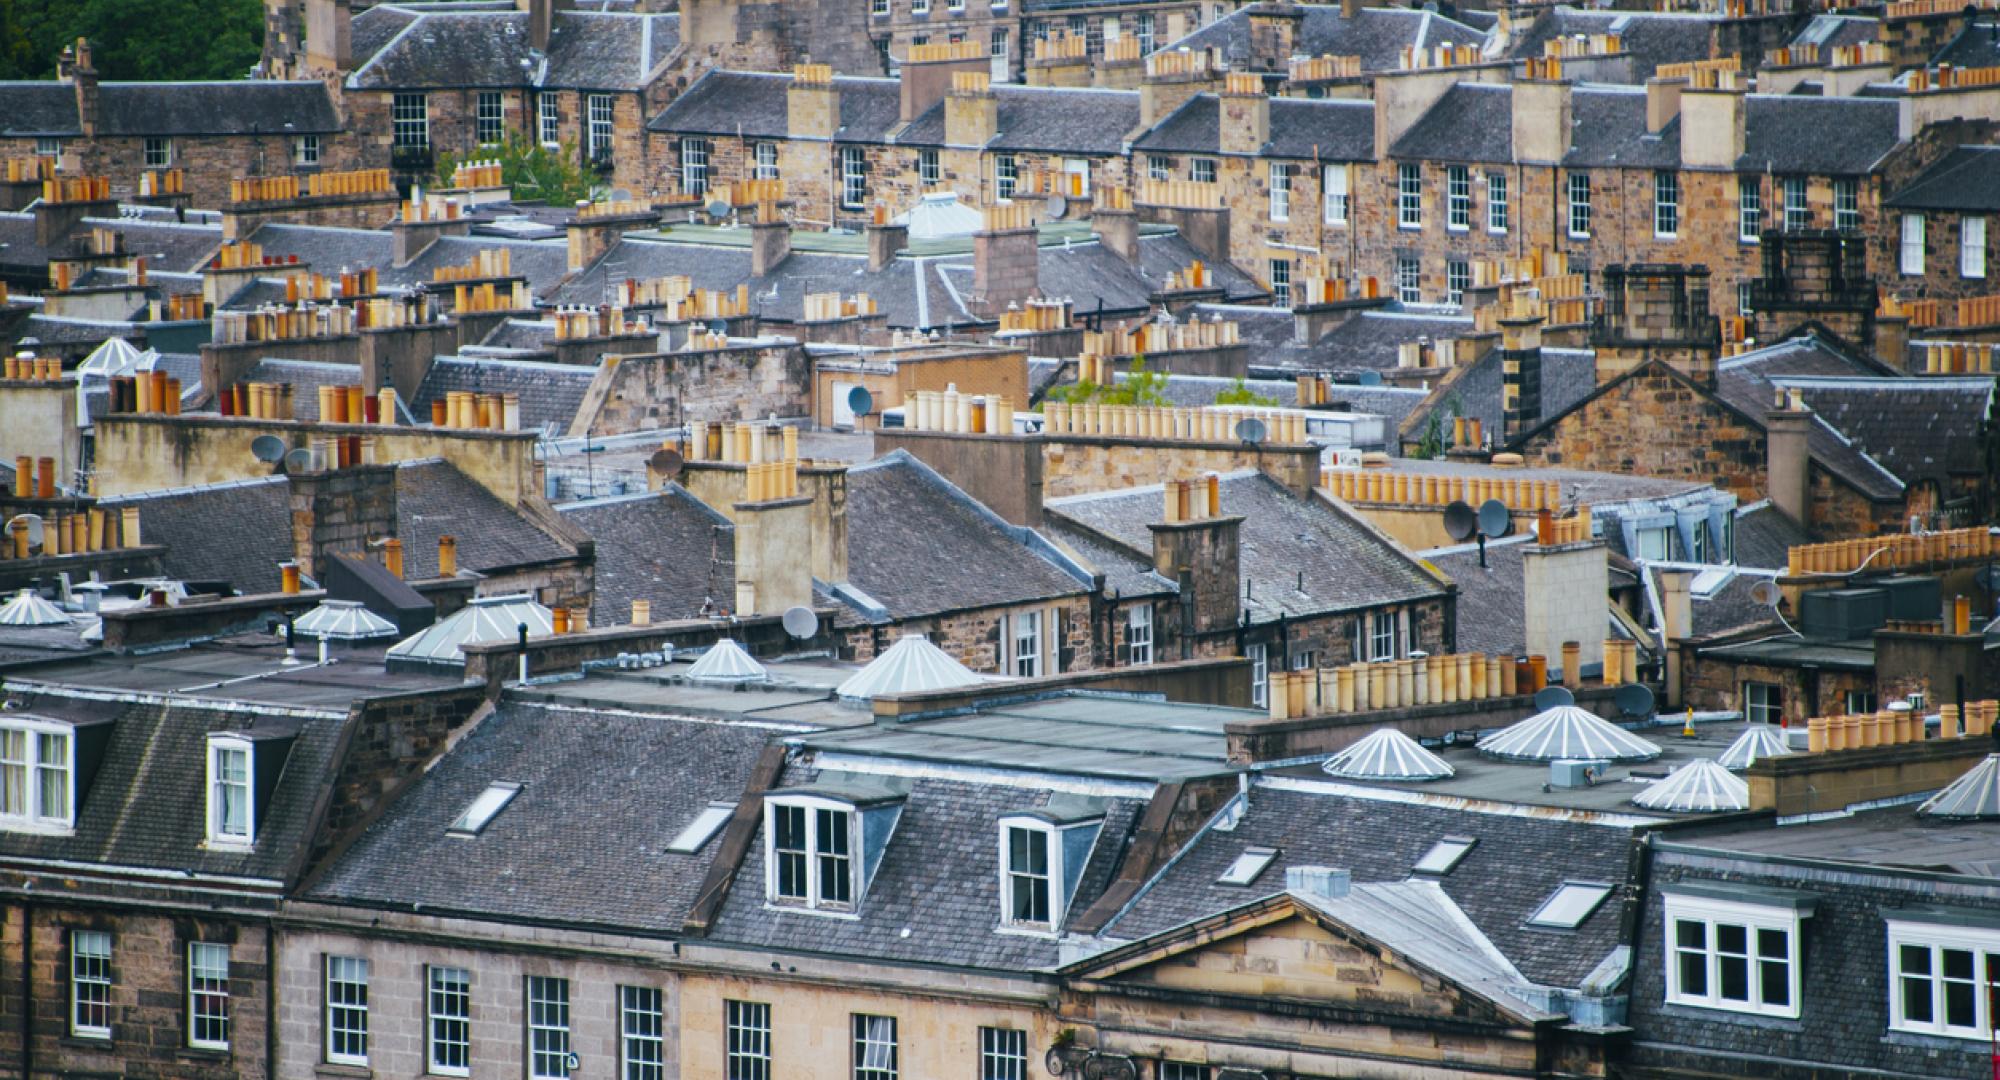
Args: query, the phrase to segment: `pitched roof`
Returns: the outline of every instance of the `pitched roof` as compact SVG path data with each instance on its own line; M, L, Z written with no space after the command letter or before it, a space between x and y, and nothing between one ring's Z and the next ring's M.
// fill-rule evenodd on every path
M531 55L528 13L511 9L418 8L414 6L357 15L351 40L356 65L346 84L352 89L460 89L470 87L523 87L631 91L643 89L654 69L679 41L679 16L566 10L556 13L545 58Z
M1457 646L1462 651L1514 657L1526 651L1523 553L1527 537L1487 543L1483 568L1476 545L1467 545L1423 553L1423 557L1457 585Z
M1573 933L1552 933L1527 927L1527 920L1564 880L1622 881L1627 875L1631 830L1574 818L1493 813L1410 801L1367 798L1344 792L1341 785L1263 781L1250 789L1247 808L1230 831L1206 830L1187 846L1102 933L1122 940L1145 936L1283 889L1285 867L1315 865L1350 869L1356 882L1400 881L1410 877L1417 861L1445 836L1462 836L1478 841L1438 884L1528 978L1545 985L1576 986L1619 942L1619 904L1600 905ZM1226 869L1249 847L1275 848L1279 855L1246 888L1217 884Z
M992 87L997 106L996 135L984 145L989 150L1053 151L1087 155L1117 155L1123 153L1125 136L1140 123L1140 94L1132 91L1059 87L1036 87L1002 84ZM946 146L945 103L941 101L927 110L896 137L899 145Z
M1407 46L1482 45L1487 41L1487 33L1432 11L1396 8L1364 8L1353 17L1343 17L1338 5L1299 5L1292 7L1301 17L1297 23L1293 53L1307 56L1338 55L1359 57L1365 72L1397 69L1401 50ZM1165 47L1169 49L1220 49L1227 67L1243 69L1253 56L1249 13L1241 8Z
M1895 100L1750 94L1745 99L1745 150L1737 162L1737 172L1768 172L1844 176L1867 174L1899 144L1899 103ZM1841 131L1841 139L1824 138L1827 131Z
M2000 211L2000 146L1957 146L1889 196L1883 205L1898 210L1979 211Z
M1388 148L1391 158L1497 163L1513 161L1510 86L1461 82L1453 86Z
M683 134L720 134L752 138L785 138L788 132L788 93L793 81L791 74L710 69L646 124L649 131ZM845 142L880 142L900 121L900 86L894 79L835 76L833 84L839 95L840 124L834 140Z
M2000 65L2000 21L1974 19L1967 19L1962 29L1929 59L1928 65L1934 68L1947 63L1955 68L1966 69Z
M428 420L432 401L443 399L451 391L516 393L520 407L520 420L523 430L553 430L559 435L567 433L596 374L596 368L518 360L490 360L462 357L437 357L408 406L413 415Z
M1448 429L1452 416L1480 420L1485 431L1504 432L1504 358L1496 347L1469 365L1459 367L1435 383L1422 405L1410 410L1404 424L1404 437L1421 437L1433 415ZM1588 395L1596 387L1595 352L1588 349L1564 349L1544 346L1541 350L1541 416L1557 415Z
M1328 161L1373 161L1373 106L1365 100L1277 97L1270 100L1270 140L1264 148L1264 155L1291 158L1315 158ZM1220 100L1213 94L1197 94L1133 142L1134 151L1164 153L1218 153L1220 148Z
M1027 530L1010 525L903 451L849 469L847 499L849 580L897 621L962 610L1029 603L1085 593L1087 586L1060 565L1053 548Z
M559 506L560 514L595 540L593 625L617 625L628 620L633 600L648 600L654 621L699 618L711 603L726 607L733 604L735 573L733 524L675 484L657 492Z
M139 137L318 134L338 133L343 128L327 88L319 82L239 80L227 82L106 82L100 84L98 130L100 136ZM61 82L0 82L0 136L82 136L74 88Z
M1734 553L1736 563L1741 566L1768 569L1779 569L1788 566L1788 548L1811 543L1810 538L1803 528L1767 500L1738 510L1734 524Z
M692 854L668 851L669 842L713 801L733 802L740 796L772 729L763 725L703 722L503 701L334 861L308 893L315 898L367 905L611 927L654 933L677 934L718 846L713 839ZM452 835L448 828L487 786L500 780L521 785L519 791L477 836Z
M1226 474L1220 481L1223 514L1245 517L1240 529L1240 576L1248 594L1242 603L1254 621L1358 610L1441 595L1445 588L1400 547L1318 493L1303 499L1260 472ZM1161 487L1153 486L1047 500L1046 513L1118 541L1132 550L1152 551L1150 524L1159 518Z
M1633 79L1643 81L1662 64L1710 59L1712 51L1711 43L1718 20L1707 14L1587 10L1565 5L1548 10L1511 39L1508 52L1513 59L1542 56L1545 43L1553 38L1618 33L1623 49L1633 55Z

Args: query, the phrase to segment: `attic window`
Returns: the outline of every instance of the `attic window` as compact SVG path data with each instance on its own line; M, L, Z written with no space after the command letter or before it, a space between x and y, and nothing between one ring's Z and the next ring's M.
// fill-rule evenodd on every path
M16 720L0 728L0 818L9 828L37 830L67 830L73 826L75 814L74 779L76 768L75 741L68 725Z
M730 818L736 807L735 803L713 802L703 809L668 845L668 850L677 853L691 853L699 851Z
M448 829L450 834L470 836L479 835L483 830L511 801L520 790L521 784L509 782L496 782L491 784L475 798L465 811Z
M1250 886L1278 855L1277 849L1266 847L1248 847L1242 851L1227 869L1217 880L1217 884L1241 887Z
M1002 924L1011 929L1051 933L1059 930L1102 824L1101 812L1082 806L1066 807L1057 806L1034 812L1003 817L999 823Z
M208 844L217 847L248 847L254 839L252 747L246 740L224 736L210 738L208 750Z
M1593 914L1611 892L1611 885L1582 882L1564 882L1527 921L1530 926L1559 929L1574 929Z
M1443 875L1449 873L1477 843L1477 839L1461 837L1445 837L1435 844L1413 867L1413 872L1418 874Z

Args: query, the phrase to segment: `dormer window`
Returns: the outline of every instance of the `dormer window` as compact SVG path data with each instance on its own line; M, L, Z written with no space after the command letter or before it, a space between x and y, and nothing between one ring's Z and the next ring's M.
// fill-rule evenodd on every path
M901 794L881 789L822 784L812 788L772 793L765 801L767 899L772 905L833 914L854 913L881 859L901 811Z
M1007 929L1049 933L1060 932L1072 895L1102 824L1102 810L1095 800L1078 800L1075 805L1055 804L1038 811L1003 817L999 823L1002 924Z
M253 845L267 806L274 794L298 726L294 723L276 723L237 731L212 732L208 737L206 760L206 845L212 849L247 850Z
M74 731L67 725L23 719L0 724L0 821L9 829L37 831L58 831L72 829L75 817L75 776L76 764Z

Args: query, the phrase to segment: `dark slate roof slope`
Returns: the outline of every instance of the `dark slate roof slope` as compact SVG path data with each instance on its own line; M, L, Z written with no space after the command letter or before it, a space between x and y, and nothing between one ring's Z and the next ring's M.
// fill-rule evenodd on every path
M1824 12L1813 15L1790 41L1791 45L1813 45L1824 49L1868 43L1878 40L1881 34L1882 24L1881 19Z
M1893 100L1751 94L1745 100L1745 151L1736 164L1739 172L1766 172L1845 176L1866 174L1899 144L1899 103ZM1840 138L1826 138L1827 132L1840 132Z
M1736 565L1768 569L1787 568L1789 548L1810 543L1811 539L1804 529L1766 499L1737 510L1734 525L1734 556Z
M1572 126L1570 147L1562 163L1569 167L1679 168L1680 158L1680 126L1677 118L1656 134L1647 132L1646 97L1643 87L1579 87L1572 93Z
M1414 864L1443 836L1466 836L1479 841L1439 883L1477 926L1530 979L1544 985L1574 987L1619 944L1620 905L1615 892L1572 933L1527 928L1526 921L1564 881L1624 882L1634 833L1624 827L1548 817L1477 812L1459 808L1258 786L1250 790L1248 807L1232 832L1208 831L1181 853L1103 933L1125 941L1154 934L1283 889L1286 866L1320 865L1351 869L1356 881L1395 881L1409 878ZM1275 847L1279 854L1247 888L1219 885L1215 882L1246 847Z
M1452 416L1481 420L1484 430L1496 433L1504 431L1503 358L1496 348L1448 378L1437 383L1423 405L1410 411L1416 419L1407 436L1421 437L1432 415L1436 415L1442 428L1449 429ZM1595 390L1595 352L1585 349L1542 349L1542 416L1556 416Z
M2000 146L1958 146L1886 199L1885 206L1901 210L1970 211L1985 212L2000 211Z
M1221 478L1222 514L1245 517L1240 533L1241 576L1249 594L1244 606L1257 621L1363 609L1442 595L1445 587L1396 544L1319 495L1303 500L1260 472L1238 472ZM1048 500L1047 514L1113 539L1131 550L1151 552L1150 524L1160 519L1160 486L1153 486Z
M1140 95L1133 91L1002 85L995 87L998 133L988 146L996 150L1038 150L1082 154L1117 155L1123 151L1124 138L1140 121ZM931 110L942 117L942 103Z
M1395 158L1492 163L1512 162L1511 86L1462 82L1452 87L1414 124L1395 141L1389 152Z
M1933 68L1946 64L1959 69L2000 66L2000 21L1985 21L1967 20L1966 24L1957 35L1930 59L1929 64Z
M1816 334L1808 334L1724 360L1718 364L1716 396L1761 426L1775 399L1777 378L1816 375L1835 378L1864 378L1890 374L1888 369L1843 352ZM1888 499L1901 497L1903 480L1847 436L1837 431L1821 416L1807 435L1812 457L1870 497Z
M1271 156L1339 161L1373 161L1373 107L1368 101L1345 99L1311 99L1280 97L1271 99L1270 138L1264 151ZM1134 150L1164 153L1217 153L1220 147L1219 102L1214 94L1198 94L1134 141Z
M1991 410L1994 386L1991 378L1901 378L1857 379L1778 376L1771 380L1776 388L1800 390L1805 404L1845 437L1908 484L1924 479L1941 480L1947 475L1974 476L1983 472L1980 436Z
M15 832L0 833L0 850L13 857L113 865L289 881L311 837L317 802L331 776L346 718L305 716L264 717L238 709L218 710L176 701L173 705L100 703L43 695L28 699L24 711L75 721L111 717L114 725L102 761L78 807L73 835L41 836ZM203 794L209 732L246 730L276 724L298 728L270 801L258 811L255 844L250 851L219 850L206 845L206 801Z
M718 941L823 954L866 957L883 962L935 964L1020 971L1046 969L1061 962L1057 941L1041 936L997 933L1001 912L996 822L1004 815L1047 806L1049 793L1025 786L925 778L912 781L898 821L866 896L860 899L858 919L832 919L770 908L765 901L763 829L759 827L709 937ZM1081 913L1102 893L1128 843L1144 802L1134 799L1112 799L1069 910ZM805 786L817 776L807 767L789 769L782 785Z
M482 573L573 558L576 550L518 509L511 507L448 462L433 460L403 463L398 476L398 536L404 544L405 574L412 579L434 577L437 572L437 540L443 534L456 537L460 567Z
M668 843L712 801L736 801L773 730L764 726L684 722L669 717L569 710L504 701L338 857L308 894L315 898L365 905L557 922L677 935L718 846L715 839L691 855L667 851ZM521 789L476 837L453 836L447 829L489 784L499 781L518 783Z
M847 503L850 582L883 607L894 620L919 618L962 610L1051 600L1088 591L1082 581L1063 568L1039 539L1007 523L903 451L849 469Z
M518 394L521 426L525 430L544 430L552 427L558 434L566 434L596 373L596 368L519 360L488 360L459 357L437 357L408 407L413 415L429 420L431 403L454 391Z
M74 88L66 84L52 81L0 81L0 136L15 138L45 136L81 136Z
M108 83L100 84L100 133L117 136L175 136L336 133L343 127L326 86L320 82L243 80L234 82Z
M1462 651L1494 655L1517 656L1525 653L1525 619L1523 554L1526 538L1487 543L1483 568L1477 545L1465 545L1423 553L1423 557L1458 586L1457 613L1457 647Z
M1407 46L1484 45L1488 33L1431 11L1397 8L1364 8L1352 18L1343 17L1338 5L1298 5L1295 10L1300 14L1294 53L1307 56L1358 55L1366 72L1397 69L1401 50ZM1219 49L1230 67L1245 67L1251 55L1249 15L1241 8L1164 48L1194 50Z
M559 511L595 541L593 625L619 625L629 620L632 600L648 600L654 621L701 618L711 602L722 608L733 604L735 573L733 524L677 485L669 485L663 491L563 505Z
M1633 78L1641 80L1652 75L1660 65L1710 59L1715 18L1702 14L1585 10L1565 5L1548 10L1512 40L1508 54L1515 59L1543 56L1545 42L1555 38L1618 33L1624 48L1633 55Z
M647 124L648 129L657 132L740 135L746 138L784 138L787 134L787 99L793 76L786 74L711 69ZM900 122L900 89L896 79L835 76L834 85L839 92L841 129L835 135L839 141L878 142Z

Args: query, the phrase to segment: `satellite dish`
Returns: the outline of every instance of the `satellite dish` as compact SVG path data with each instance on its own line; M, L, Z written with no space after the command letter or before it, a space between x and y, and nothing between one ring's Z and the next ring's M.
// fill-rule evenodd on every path
M283 460L287 452L287 445L283 439L275 435L266 434L254 438L250 447L253 458L261 462L276 463Z
M1234 432L1238 439L1248 444L1255 445L1260 444L1267 438L1268 432L1267 425L1261 420L1254 417L1245 417L1235 425Z
M1753 584L1750 590L1750 598L1757 603L1767 606L1775 606L1779 595L1774 581L1767 579L1762 579ZM1990 569L1982 573L1992 573Z
M1374 387L1382 385L1382 376L1378 371L1370 370L1364 370L1359 375L1357 381L1358 385L1366 387Z
M1045 215L1052 220L1060 220L1064 218L1068 210L1067 199L1063 196L1058 194L1049 196L1045 205Z
M1559 685L1549 685L1536 692L1533 698L1533 705L1539 711L1545 711L1556 708L1574 705L1574 696L1567 688Z
M1507 535L1511 527L1512 517L1506 505L1498 499L1489 499L1479 506L1476 518L1478 531L1488 538L1497 538Z
M852 414L857 418L872 414L874 408L874 401L872 393L868 388L861 386L855 386L848 391L847 401L848 407Z
M1619 687L1614 693L1614 703L1622 714L1628 717L1640 717L1651 714L1654 706L1654 696L1651 690L1645 685L1634 683Z
M1477 514L1469 504L1460 500L1453 500L1443 511L1443 521L1446 532L1453 540L1462 541L1469 539L1478 531L1479 526Z
M43 546L45 535L43 519L37 514L21 514L10 520L5 530L10 544L15 524L19 523L25 526L30 547L39 548Z
M784 611L781 617L781 625L788 635L796 639L804 640L813 636L818 627L817 615L809 608L804 606L793 606Z
M306 448L295 449L284 455L283 460L284 466L287 473L304 473L312 471L313 463L313 455L311 450Z
M731 206L726 200L716 199L706 203L704 208L706 212L712 219L719 220L726 219L731 211Z
M719 336L726 335L728 328L726 321L720 319L716 319L707 324L707 328L710 333Z
M684 459L678 451L670 448L662 448L648 458L649 470L662 476L671 478L680 474L684 464Z
M613 202L626 202L633 201L633 194L629 189L619 188L615 188L610 192L609 197Z

